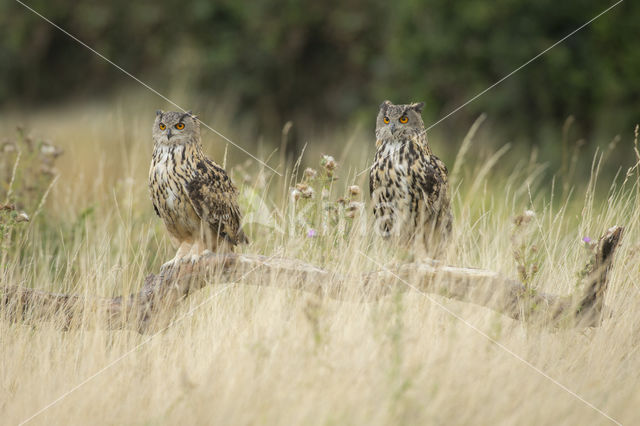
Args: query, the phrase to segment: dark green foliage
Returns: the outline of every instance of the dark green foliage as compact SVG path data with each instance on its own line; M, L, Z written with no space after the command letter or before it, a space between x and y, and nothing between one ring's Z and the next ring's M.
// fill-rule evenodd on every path
M379 102L387 98L399 102L426 100L425 122L432 123L604 10L610 4L592 0L557 1L473 0L394 1L331 0L315 2L281 1L166 1L54 2L31 0L28 4L132 73L165 92L176 79L202 94L213 96L227 95L237 100L236 109L256 115L260 131L274 135L287 120L328 128L358 118L372 120ZM640 6L628 0L441 125L444 129L459 135L482 110L511 137L543 144L547 128L556 133L568 115L575 115L577 138L632 129L640 111L640 58L636 46ZM71 97L90 96L121 86L128 78L14 1L0 4L0 99L6 108L8 102L33 103L45 100L55 103Z

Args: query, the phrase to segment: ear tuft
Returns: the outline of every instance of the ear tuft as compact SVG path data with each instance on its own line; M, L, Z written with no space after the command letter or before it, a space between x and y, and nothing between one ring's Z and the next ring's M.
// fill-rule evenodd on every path
M156 111L156 116L161 116L163 113L163 111L159 109Z
M425 102L421 102L417 103L413 103L410 107L419 113L422 113L423 107L425 106Z
M393 104L388 100L386 100L382 102L379 107L381 110L384 109L385 109L391 105Z

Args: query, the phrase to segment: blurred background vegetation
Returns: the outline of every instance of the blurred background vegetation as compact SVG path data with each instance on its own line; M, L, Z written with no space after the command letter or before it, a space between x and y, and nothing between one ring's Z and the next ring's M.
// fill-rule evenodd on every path
M180 99L201 99L184 106L202 110L206 103L224 104L229 117L243 117L255 137L279 142L281 129L289 121L295 123L290 133L295 153L314 132L329 133L359 125L373 134L373 120L380 102L388 98L397 103L426 100L425 124L433 123L614 3L589 0L556 1L488 0L429 1L331 0L308 2L280 0L208 0L51 2L43 0L29 0L25 3L161 92ZM487 112L488 142L498 145L511 142L528 154L533 146L540 148L544 160L562 168L563 140L591 148L585 152L585 174L596 146L606 147L617 135L628 145L640 112L640 58L635 42L640 28L640 4L628 0L432 130L437 139L455 141L442 155L452 157L462 138L478 115ZM129 91L145 92L125 75L16 2L10 0L0 3L0 110L54 107L67 103L98 99ZM632 163L628 149L614 155L622 166ZM572 124L569 132L562 130L568 119ZM215 123L209 116L203 121Z

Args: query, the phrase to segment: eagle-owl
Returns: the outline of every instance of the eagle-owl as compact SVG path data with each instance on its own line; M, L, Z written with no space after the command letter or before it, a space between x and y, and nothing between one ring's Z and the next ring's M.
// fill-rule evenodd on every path
M370 171L370 193L372 198L376 229L383 238L395 237L399 242L407 244L414 241L423 243L428 252L437 251L439 246L451 232L452 222L447 175L447 170L443 162L433 154L427 142L426 133L421 114L424 103L416 103L401 105L395 105L386 100L380 106L376 126L377 149L374 161Z
M178 248L175 259L179 259L187 255L198 256L206 249L213 251L231 251L236 244L249 242L240 228L241 216L237 201L237 190L223 168L205 157L202 150L199 121L190 113L157 111L152 133L154 142L154 147L149 175L149 185L151 197L155 211L163 221L175 246Z

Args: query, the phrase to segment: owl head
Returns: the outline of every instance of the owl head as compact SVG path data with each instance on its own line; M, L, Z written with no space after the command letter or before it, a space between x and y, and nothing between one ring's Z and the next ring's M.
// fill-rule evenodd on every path
M200 126L196 116L189 111L185 113L172 111L166 112L158 109L152 131L153 138L156 143L162 144L173 145L184 144L192 142L198 142L200 139Z
M376 124L376 136L378 140L394 139L399 138L410 138L415 136L424 131L424 124L421 115L424 102L398 105L393 104L386 99L380 106Z

